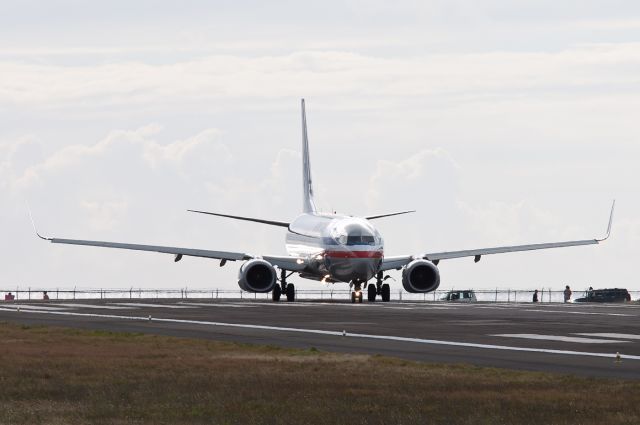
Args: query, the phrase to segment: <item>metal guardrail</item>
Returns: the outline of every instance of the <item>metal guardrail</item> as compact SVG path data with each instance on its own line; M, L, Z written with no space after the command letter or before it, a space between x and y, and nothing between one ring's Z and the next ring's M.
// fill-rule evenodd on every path
M172 289L147 289L143 288L115 289L79 289L21 288L12 289L0 289L0 293L5 294L11 293L15 296L14 301L42 300L44 291L46 291L50 300L72 300L83 299L87 300L106 299L250 299L271 300L271 293L251 293L240 290L218 289L192 289L188 288ZM474 291L478 302L510 302L517 303L532 302L534 290L510 289L479 289ZM350 290L346 289L296 289L296 299L313 300L346 300L350 298ZM391 300L398 301L427 302L439 301L449 292L454 289L443 289L424 294L409 293L403 290L391 290ZM543 289L538 292L538 301L548 303L563 303L563 290ZM573 290L572 299L581 298L586 291ZM640 296L640 291L629 291L633 300L638 300Z

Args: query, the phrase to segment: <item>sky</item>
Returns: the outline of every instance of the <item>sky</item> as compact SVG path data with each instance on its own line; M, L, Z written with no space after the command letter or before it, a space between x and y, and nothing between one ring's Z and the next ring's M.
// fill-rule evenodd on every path
M603 237L612 200L617 200L612 237L602 245L488 256L475 265L472 258L441 261L441 288L532 288L640 287L636 277L640 240L640 5L637 1L457 0L394 1L118 1L5 1L0 4L0 288L237 288L238 263L189 258L175 264L169 255L49 244L34 236L26 207L29 203L40 233L49 236L186 247L276 255L284 254L284 229L188 213L190 208L290 222L301 211L300 98L306 98L312 169L318 206L323 210L364 216L414 208L417 213L375 221L385 239L386 256ZM292 278L300 288L322 288L321 283ZM400 287L400 272L393 272L394 286Z

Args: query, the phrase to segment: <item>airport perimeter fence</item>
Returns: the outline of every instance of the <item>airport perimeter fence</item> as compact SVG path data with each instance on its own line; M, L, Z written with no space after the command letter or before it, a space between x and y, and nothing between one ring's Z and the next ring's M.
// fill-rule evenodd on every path
M80 289L22 288L18 287L14 289L0 289L1 294L13 293L14 301L35 301L43 299L43 292L46 291L50 300L107 300L130 299L243 299L250 300L271 300L271 293L251 293L236 289L193 289L189 288L171 289L150 289L140 288L118 289ZM477 302L500 303L528 303L532 302L534 290L511 289L478 289L474 291ZM350 289L296 289L296 299L305 300L339 301L350 299ZM391 301L422 302L429 302L442 301L452 289L440 289L433 292L422 294L409 293L403 290L391 290ZM540 303L563 303L563 290L553 290L549 288L543 288L538 291ZM586 290L573 290L572 301L585 295ZM634 290L629 292L633 301L640 301L640 291Z

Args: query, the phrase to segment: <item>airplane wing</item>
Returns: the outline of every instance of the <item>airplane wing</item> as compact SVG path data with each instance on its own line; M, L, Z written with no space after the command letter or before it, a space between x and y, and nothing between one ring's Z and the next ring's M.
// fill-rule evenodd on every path
M232 261L241 260L248 260L254 258L253 256L245 253L219 251L174 247L149 245L122 243L102 241L50 238L44 237L38 234L39 237L52 243L57 244L66 244L88 246L122 249L154 252L172 254L176 256L176 261L180 260L182 256L190 256Z
M132 250L153 252L171 254L175 256L174 261L180 261L183 256L188 256L215 259L221 260L221 266L227 261L244 261L258 257L246 253L208 250L176 247L123 243L102 241L52 238L43 236L38 232L31 216L32 223L36 234L39 238L55 244L66 244ZM265 256L264 259L273 265L285 270L294 271L299 271L304 270L307 265L307 261L302 258L286 256Z
M222 265L227 261L244 261L257 257L246 253L220 251L186 248L162 246L122 243L102 241L82 240L55 238L50 238L44 237L38 234L39 237L52 243L112 248L162 253L175 255L174 261L180 261L183 256L189 256L222 260ZM294 271L303 271L307 265L307 261L301 258L286 256L266 256L261 257L273 265L285 270Z
M395 269L399 269L415 259L423 259L431 261L437 264L440 260L467 257L474 257L475 262L480 261L481 256L486 255L512 252L516 252L556 248L597 244L609 238L611 231L615 202L613 201L606 234L604 238L559 242L545 243L497 247L455 251L429 253L413 256L407 256L385 257L380 267L380 271Z

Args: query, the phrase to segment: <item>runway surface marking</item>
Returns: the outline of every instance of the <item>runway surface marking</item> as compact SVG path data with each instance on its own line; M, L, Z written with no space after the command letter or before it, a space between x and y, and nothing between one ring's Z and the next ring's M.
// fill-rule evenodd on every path
M109 303L109 305L120 306L144 307L155 308L181 309L196 308L185 305L162 304L139 303Z
M247 304L237 304L215 303L192 303L182 302L179 304L186 306L195 306L200 307L198 306L207 307L220 307L241 308L254 308L258 306ZM181 308L179 307L172 307L175 308ZM184 307L187 308L191 308L189 307Z
M558 310L536 309L525 309L521 311L535 312L556 313L572 314L585 315L595 315L612 316L633 317L638 316L634 314L616 313L610 313L592 312L570 311Z
M554 335L528 334L493 334L491 336L513 338L556 341L578 343L591 344L622 343L626 343L630 341L615 340L609 339L600 339L577 337Z
M631 334L617 333L575 333L575 335L592 336L596 337L609 338L614 338L634 340L640 340L640 335Z
M5 305L4 307L15 309L17 310L18 308L27 310L40 310L61 311L68 310L68 308L62 307L57 307L45 305L36 305L18 304L15 304L11 305Z
M482 309L488 309L507 310L516 309L520 311L532 312L553 313L566 314L589 315L613 316L624 317L637 317L637 314L617 313L594 312L574 311L570 311L570 309L564 310L550 310L547 308L521 308L522 306L505 307L503 306L474 306L475 308Z
M384 305L383 308L387 309L408 310L423 310L427 311L438 310L449 310L452 308L448 307L442 307L420 306L392 306Z
M509 351L530 352L576 356L611 358L616 359L616 353L604 353L525 347L516 347L500 345L472 343L452 341L436 340L405 337L340 332L323 330L282 327L259 325L205 321L162 318L153 318L152 322L159 322L183 324L192 324L217 327L224 327L250 329L285 332L301 333L330 336L383 340L431 345L463 347ZM150 321L150 317L124 316L104 314L32 310L29 314L41 314L112 319L121 319L127 321ZM640 360L640 355L620 355L621 359ZM15 312L15 310L0 307L0 311L8 311Z
M97 305L91 304L69 303L62 303L60 304L56 304L57 306L61 306L75 308L99 309L125 310L130 309L132 308L130 307L119 306Z

